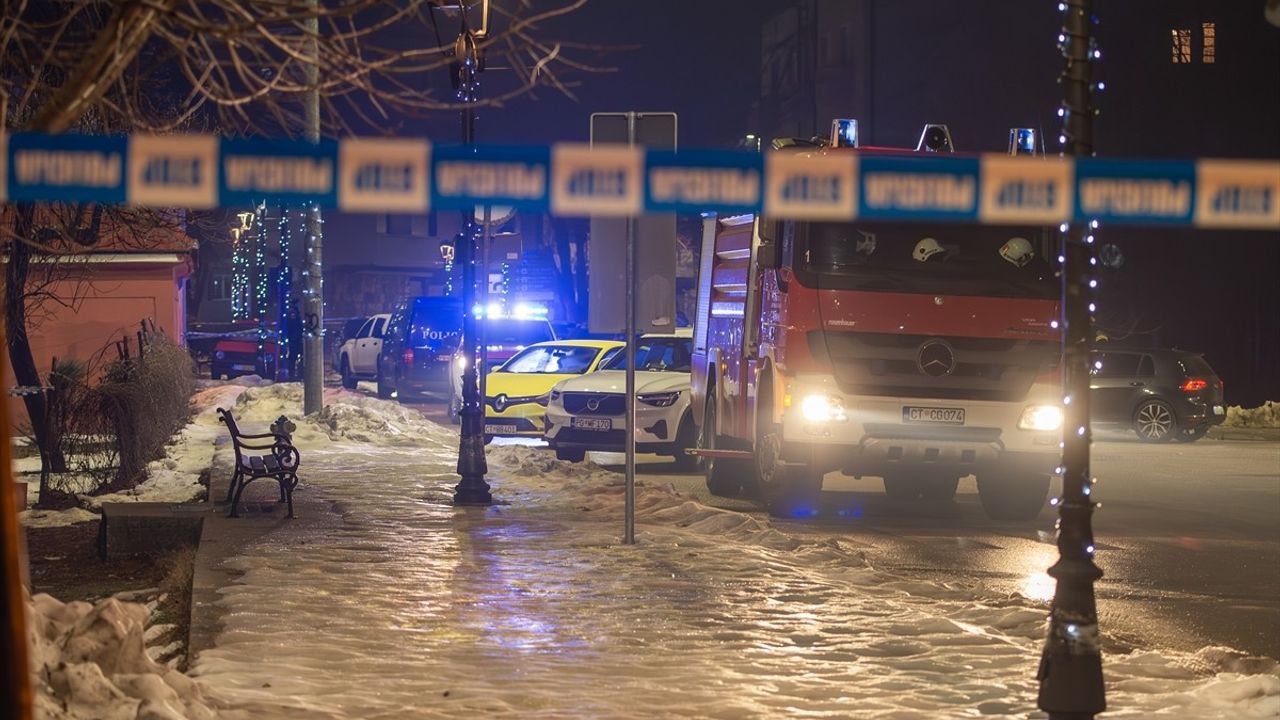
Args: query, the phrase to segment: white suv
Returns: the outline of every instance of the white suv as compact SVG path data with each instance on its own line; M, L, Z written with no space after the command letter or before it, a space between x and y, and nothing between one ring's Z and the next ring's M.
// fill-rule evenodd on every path
M355 389L359 380L374 380L377 375L378 361L387 324L391 314L377 314L366 319L354 336L345 341L338 352L337 368L342 376L343 388Z
M672 456L681 469L695 469L699 460L685 451L696 446L697 435L690 411L691 330L680 329L673 334L647 334L640 339L636 351L637 426L635 436L637 452ZM589 450L620 452L624 450L626 419L625 385L626 355L620 351L602 370L558 383L550 392L545 417L545 438L561 460L581 461Z

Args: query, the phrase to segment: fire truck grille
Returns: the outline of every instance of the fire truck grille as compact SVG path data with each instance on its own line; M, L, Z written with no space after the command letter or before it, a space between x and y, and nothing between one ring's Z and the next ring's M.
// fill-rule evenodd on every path
M569 392L564 394L563 401L565 410L571 414L613 416L619 416L625 414L625 397L620 394L588 393L579 393Z
M829 359L837 382L843 392L861 395L1004 401L1015 401L1024 398L1036 376L1053 369L1057 364L1060 351L1058 342L993 338L941 337L879 333L824 333L815 331L808 334L809 350L817 360ZM922 347L940 341L948 351L922 355ZM922 356L925 362L935 361L928 370L922 367Z

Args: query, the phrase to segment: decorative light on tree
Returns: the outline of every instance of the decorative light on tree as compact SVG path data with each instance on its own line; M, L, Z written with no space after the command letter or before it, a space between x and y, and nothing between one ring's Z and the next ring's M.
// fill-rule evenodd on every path
M248 232L252 229L255 215L253 211L237 213L240 226L232 229L233 242L232 253L232 320L241 320L250 318L249 301L249 264L247 252L249 243Z
M293 321L289 314L292 291L292 280L290 260L290 253L292 241L288 207L281 205L279 211L280 260L277 287L278 292L277 303L277 356L278 364L285 364L299 349L293 348L289 340L290 334L288 324ZM292 368L292 362L285 366ZM289 380L296 380L292 376Z
M254 249L254 258L253 315L258 323L257 342L257 357L264 373L269 373L266 350L267 328L268 271L266 257L266 247L268 240L265 225L266 206L265 201L257 206Z
M268 302L268 272L266 251L268 240L265 224L266 207L265 202L258 205L255 226L253 289L253 317L261 321L266 318L266 310Z

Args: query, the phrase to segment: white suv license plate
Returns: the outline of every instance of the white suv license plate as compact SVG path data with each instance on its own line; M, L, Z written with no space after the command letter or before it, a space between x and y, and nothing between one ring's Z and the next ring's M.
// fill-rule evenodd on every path
M904 406L902 410L902 418L904 423L919 424L932 424L965 425L965 408L944 408L932 407Z
M1212 411L1215 416L1219 416L1224 415L1224 407L1221 405L1213 405Z
M608 431L612 429L612 423L611 419L591 418L583 418L575 417L571 419L571 427L578 429L600 431Z
M485 429L489 434L513 434L517 433L517 426L513 424L486 424Z

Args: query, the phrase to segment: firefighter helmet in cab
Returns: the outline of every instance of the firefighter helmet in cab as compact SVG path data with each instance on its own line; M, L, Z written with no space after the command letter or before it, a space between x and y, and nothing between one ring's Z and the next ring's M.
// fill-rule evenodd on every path
M1035 256L1034 250L1030 242L1026 239L1022 237L1013 237L1003 244L999 250L1000 256L1007 261L1018 267L1023 267L1029 263Z
M944 248L940 245L936 239L930 237L926 237L918 241L913 249L912 256L917 262L926 262L935 255L945 252Z

